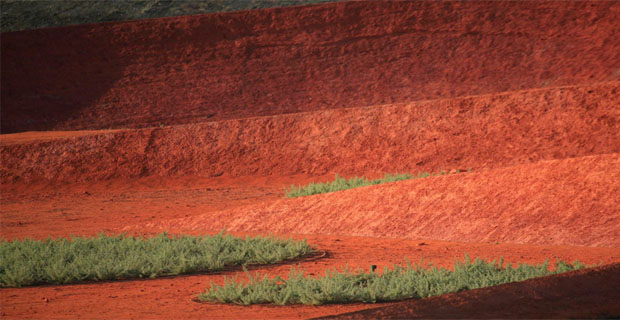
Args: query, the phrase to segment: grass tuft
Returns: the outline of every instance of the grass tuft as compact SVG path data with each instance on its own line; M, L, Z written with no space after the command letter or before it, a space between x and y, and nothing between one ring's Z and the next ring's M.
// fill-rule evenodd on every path
M584 268L583 264L577 262L570 264L558 260L555 271L550 271L548 262L538 265L520 264L516 266L509 264L505 266L503 260L488 262L478 259L472 262L466 255L465 260L455 262L454 271L432 267L425 269L420 264L413 266L408 261L406 266L395 265L391 270L386 267L382 275L372 272L353 273L346 269L340 273L336 269L326 271L325 276L318 278L305 277L303 271L292 268L286 280L278 276L269 280L267 275L261 278L257 275L253 276L246 271L250 279L249 283L244 285L235 278L226 280L223 286L212 284L207 291L198 295L198 300L225 303L232 303L244 305L270 303L281 305L292 304L321 305L325 304L363 302L370 303L399 300L411 298L424 298L454 292L491 286Z
M287 190L285 187L285 193L286 197L291 198L340 191L360 187L380 184L384 183L415 179L449 174L442 169L439 173L433 174L426 172L417 174L417 175L406 173L387 174L381 178L373 180L369 180L364 177L355 177L348 179L342 177L336 174L334 180L330 182L320 183L311 183L305 186L299 186L291 185Z
M0 240L0 287L18 287L39 284L66 284L75 282L157 277L219 270L227 266L253 264L269 264L309 254L314 250L304 241L283 240L272 237L237 238L222 232L212 236L170 236L166 233L150 238L142 238L118 236L108 236L101 234L97 237L73 237L69 239L49 239L42 241L29 239L12 241Z

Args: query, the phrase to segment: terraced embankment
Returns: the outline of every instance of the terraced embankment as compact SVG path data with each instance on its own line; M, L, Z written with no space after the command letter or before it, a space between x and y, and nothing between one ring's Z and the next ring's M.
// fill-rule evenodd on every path
M1 122L2 133L55 130L82 130L158 126L336 108L365 106L527 89L608 81L620 79L620 26L617 22L620 15L620 4L612 1L588 2L456 2L406 1L347 2L305 7L282 8L114 23L107 23L2 33Z
M44 180L63 182L101 181L116 178L135 178L149 176L178 176L189 175L204 176L290 175L301 173L316 175L329 173L356 174L404 171L437 171L441 169L494 168L538 161L620 152L620 86L617 81L599 84L519 91L499 94L414 102L406 104L324 111L136 130L126 130L88 134L80 132L74 137L15 143L23 134L2 136L0 179L4 183Z
M195 234L234 230L308 238L311 244L329 252L323 259L299 262L310 276L334 267L364 268L402 263L404 257L447 267L466 253L488 259L504 257L511 262L540 263L546 259L608 264L620 262L620 44L620 4L616 2L500 2L362 1L325 5L66 27L2 34L0 177L2 196L0 236L9 239L128 232L147 235L163 230ZM371 308L370 304L276 307L197 304L189 300L213 281L221 285L233 272L165 279L0 290L0 318L165 318L175 315L186 318L307 318ZM553 288L544 280L503 288L488 288L487 293L438 297L421 305L436 309L459 302L461 309L450 309L449 317L471 317L471 310L493 316L619 317L607 301L615 299L607 273L617 276L618 268L596 269ZM353 175L462 169L472 172L381 185L295 199L283 199L283 186L329 179L335 173ZM594 302L586 312L565 308L567 301ZM256 269L274 276L287 274L290 265ZM516 294L553 297L547 300L514 300ZM581 299L587 285L597 285L595 298ZM477 302L490 296L501 300L497 304ZM504 313L492 313L498 304Z
M478 172L433 177L360 188L332 193L276 201L206 214L201 216L145 224L148 229L155 227L165 230L226 230L308 234L334 234L386 238L429 239L449 241L526 243L533 244L598 246L620 247L620 215L617 210L620 206L620 154L612 154L546 161Z

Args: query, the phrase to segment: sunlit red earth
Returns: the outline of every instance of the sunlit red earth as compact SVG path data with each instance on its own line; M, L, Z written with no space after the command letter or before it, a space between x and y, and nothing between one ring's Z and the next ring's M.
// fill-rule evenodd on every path
M595 269L420 300L399 303L314 306L241 306L198 303L191 300L196 294L241 270L160 279L0 289L1 316L14 318L312 318L381 307L346 317L467 317L620 317L619 292L610 289L620 272L620 62L620 4L612 2L415 2L351 2L33 30L2 34L1 235L6 239L125 233L149 236L163 231L191 234L215 233L225 229L234 234L269 234L305 240L328 254L324 257L254 268L252 272L286 275L291 265L300 265L309 275L320 275L327 269L383 267L421 259L446 268L466 254L491 260L503 257L507 262L539 263L559 259L603 266ZM451 174L293 199L284 198L284 187L333 179L334 174L374 177L393 172L438 172L443 169Z

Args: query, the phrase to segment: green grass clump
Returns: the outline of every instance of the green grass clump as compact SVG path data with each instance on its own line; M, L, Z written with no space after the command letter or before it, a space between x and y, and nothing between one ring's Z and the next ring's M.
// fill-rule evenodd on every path
M488 262L478 259L472 262L466 255L464 262L457 261L453 271L432 267L424 270L420 264L414 267L408 262L406 267L395 265L391 271L386 267L381 276L373 272L367 273L363 272L355 274L347 270L340 272L336 270L326 272L325 276L318 278L305 277L301 271L292 268L287 280L277 277L270 280L266 275L261 279L250 275L250 282L246 285L237 281L236 276L233 280L226 279L223 286L211 284L211 288L197 297L201 301L209 301L247 305L263 303L320 305L324 304L361 302L370 303L399 300L411 298L422 298L460 291L491 286L584 268L583 264L577 262L570 264L560 261L556 262L556 271L550 271L548 262L535 266L522 264L516 266L508 265L504 267L503 260Z
M299 186L291 185L289 189L284 191L287 198L291 198L318 194L345 190L360 187L374 185L391 182L406 180L429 177L431 174L427 172L419 173L417 175L406 173L387 174L382 178L370 180L364 177L355 177L348 179L342 177L336 174L334 180L330 182L320 183L311 183L305 186ZM448 173L442 170L441 172L433 175L444 175Z
M74 237L70 239L49 239L42 241L29 239L12 241L0 240L0 287L18 287L44 283L55 284L66 284L75 282L139 278L148 278L220 270L226 266L252 264L267 264L305 255L314 250L304 241L282 240L271 237L238 238L222 233L211 236L170 236L165 233L148 239L132 237L100 235L92 238L84 237Z

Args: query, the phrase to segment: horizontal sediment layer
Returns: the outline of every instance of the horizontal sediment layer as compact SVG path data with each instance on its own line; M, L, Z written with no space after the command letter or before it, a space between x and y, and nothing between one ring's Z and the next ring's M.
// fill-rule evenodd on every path
M64 182L99 181L115 178L194 175L208 177L223 175L287 175L301 173L316 175L331 173L350 174L364 174L369 172L436 171L443 169L491 168L545 160L620 152L620 110L620 86L617 81L595 85L542 89L451 99L436 100L384 106L321 111L275 116L136 130L106 131L96 134L77 133L75 137L49 139L48 134L42 134L42 140L16 144L10 140L20 140L20 135L2 135L0 174L2 183L35 181L41 179Z
M552 160L497 169L404 181L298 198L281 200L229 210L214 212L195 217L146 224L149 228L158 227L163 230L220 230L310 234L330 234L403 239L426 239L450 241L526 243L533 244L620 247L620 215L618 211L620 204L620 153L557 160Z
M474 95L534 88L620 80L620 37L620 4L612 1L588 2L547 1L543 2L493 1L484 2L380 1L356 1L310 6L212 14L115 23L106 23L3 33L1 45L1 129L3 133L31 131L137 128L338 108Z

